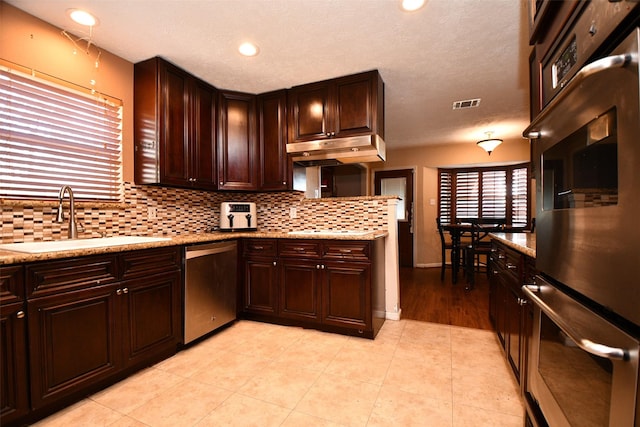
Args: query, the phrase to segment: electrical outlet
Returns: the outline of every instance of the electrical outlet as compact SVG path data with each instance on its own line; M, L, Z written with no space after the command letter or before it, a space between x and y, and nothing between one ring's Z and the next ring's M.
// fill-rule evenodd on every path
M155 219L157 216L157 208L155 207L151 207L151 206L147 208L147 215L148 219Z
M290 207L290 211L289 215L291 219L297 218L297 211L295 207Z

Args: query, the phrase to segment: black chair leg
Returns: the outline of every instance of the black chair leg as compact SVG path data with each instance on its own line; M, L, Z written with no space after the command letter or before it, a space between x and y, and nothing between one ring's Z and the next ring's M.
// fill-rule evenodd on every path
M475 262L474 262L476 254L474 252L472 248L468 248L466 252L465 263L465 267L467 279L467 285L465 288L466 290L470 290L474 288L475 270Z

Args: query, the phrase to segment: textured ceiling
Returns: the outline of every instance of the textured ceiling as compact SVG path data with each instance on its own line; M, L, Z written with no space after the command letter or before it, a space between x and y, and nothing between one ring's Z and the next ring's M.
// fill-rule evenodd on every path
M83 8L97 16L100 22L93 30L94 44L134 63L159 54L218 88L260 93L372 69L380 70L386 89L386 139L388 149L431 144L470 143L485 137L484 132L493 131L496 138L520 140L522 130L528 125L528 58L526 5L524 0L430 0L417 12L407 13L400 9L398 0L6 0L11 4L54 25L80 35L83 29L68 18L66 9ZM247 40L256 42L261 54L252 58L241 57L237 51L238 44ZM479 108L452 111L453 101L482 98Z

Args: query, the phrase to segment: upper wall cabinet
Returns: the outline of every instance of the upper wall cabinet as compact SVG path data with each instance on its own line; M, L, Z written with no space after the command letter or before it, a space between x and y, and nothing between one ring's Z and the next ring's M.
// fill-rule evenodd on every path
M372 134L378 134L384 138L384 85L378 71L367 72L310 84L295 87L289 90L289 142L301 142L313 140Z
M217 189L216 160L216 89L161 58L157 57L135 64L134 69L134 124L135 146L135 183L140 184L157 184L198 189L213 190Z
M258 189L258 149L256 139L256 95L230 91L219 91L219 98L218 159L218 190L237 190L252 191Z
M257 97L258 125L258 135L260 166L259 171L259 189L265 191L287 190L292 188L292 163L289 159L286 152L287 136L287 118L286 114L287 94L285 89L273 92L262 94Z

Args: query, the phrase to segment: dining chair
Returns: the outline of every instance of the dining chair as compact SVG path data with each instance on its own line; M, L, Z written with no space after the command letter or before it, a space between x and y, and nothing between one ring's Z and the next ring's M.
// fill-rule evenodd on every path
M490 232L503 230L506 223L506 219L477 219L471 222L471 243L466 247L465 262L465 272L467 280L467 290L473 289L475 282L475 273L484 270L488 276L489 270L489 260L491 252L491 242L487 237Z
M452 242L445 239L444 232L441 222L441 218L437 216L436 221L441 243L441 281L444 281L445 272L446 264L446 254L447 250L452 250L453 246Z

